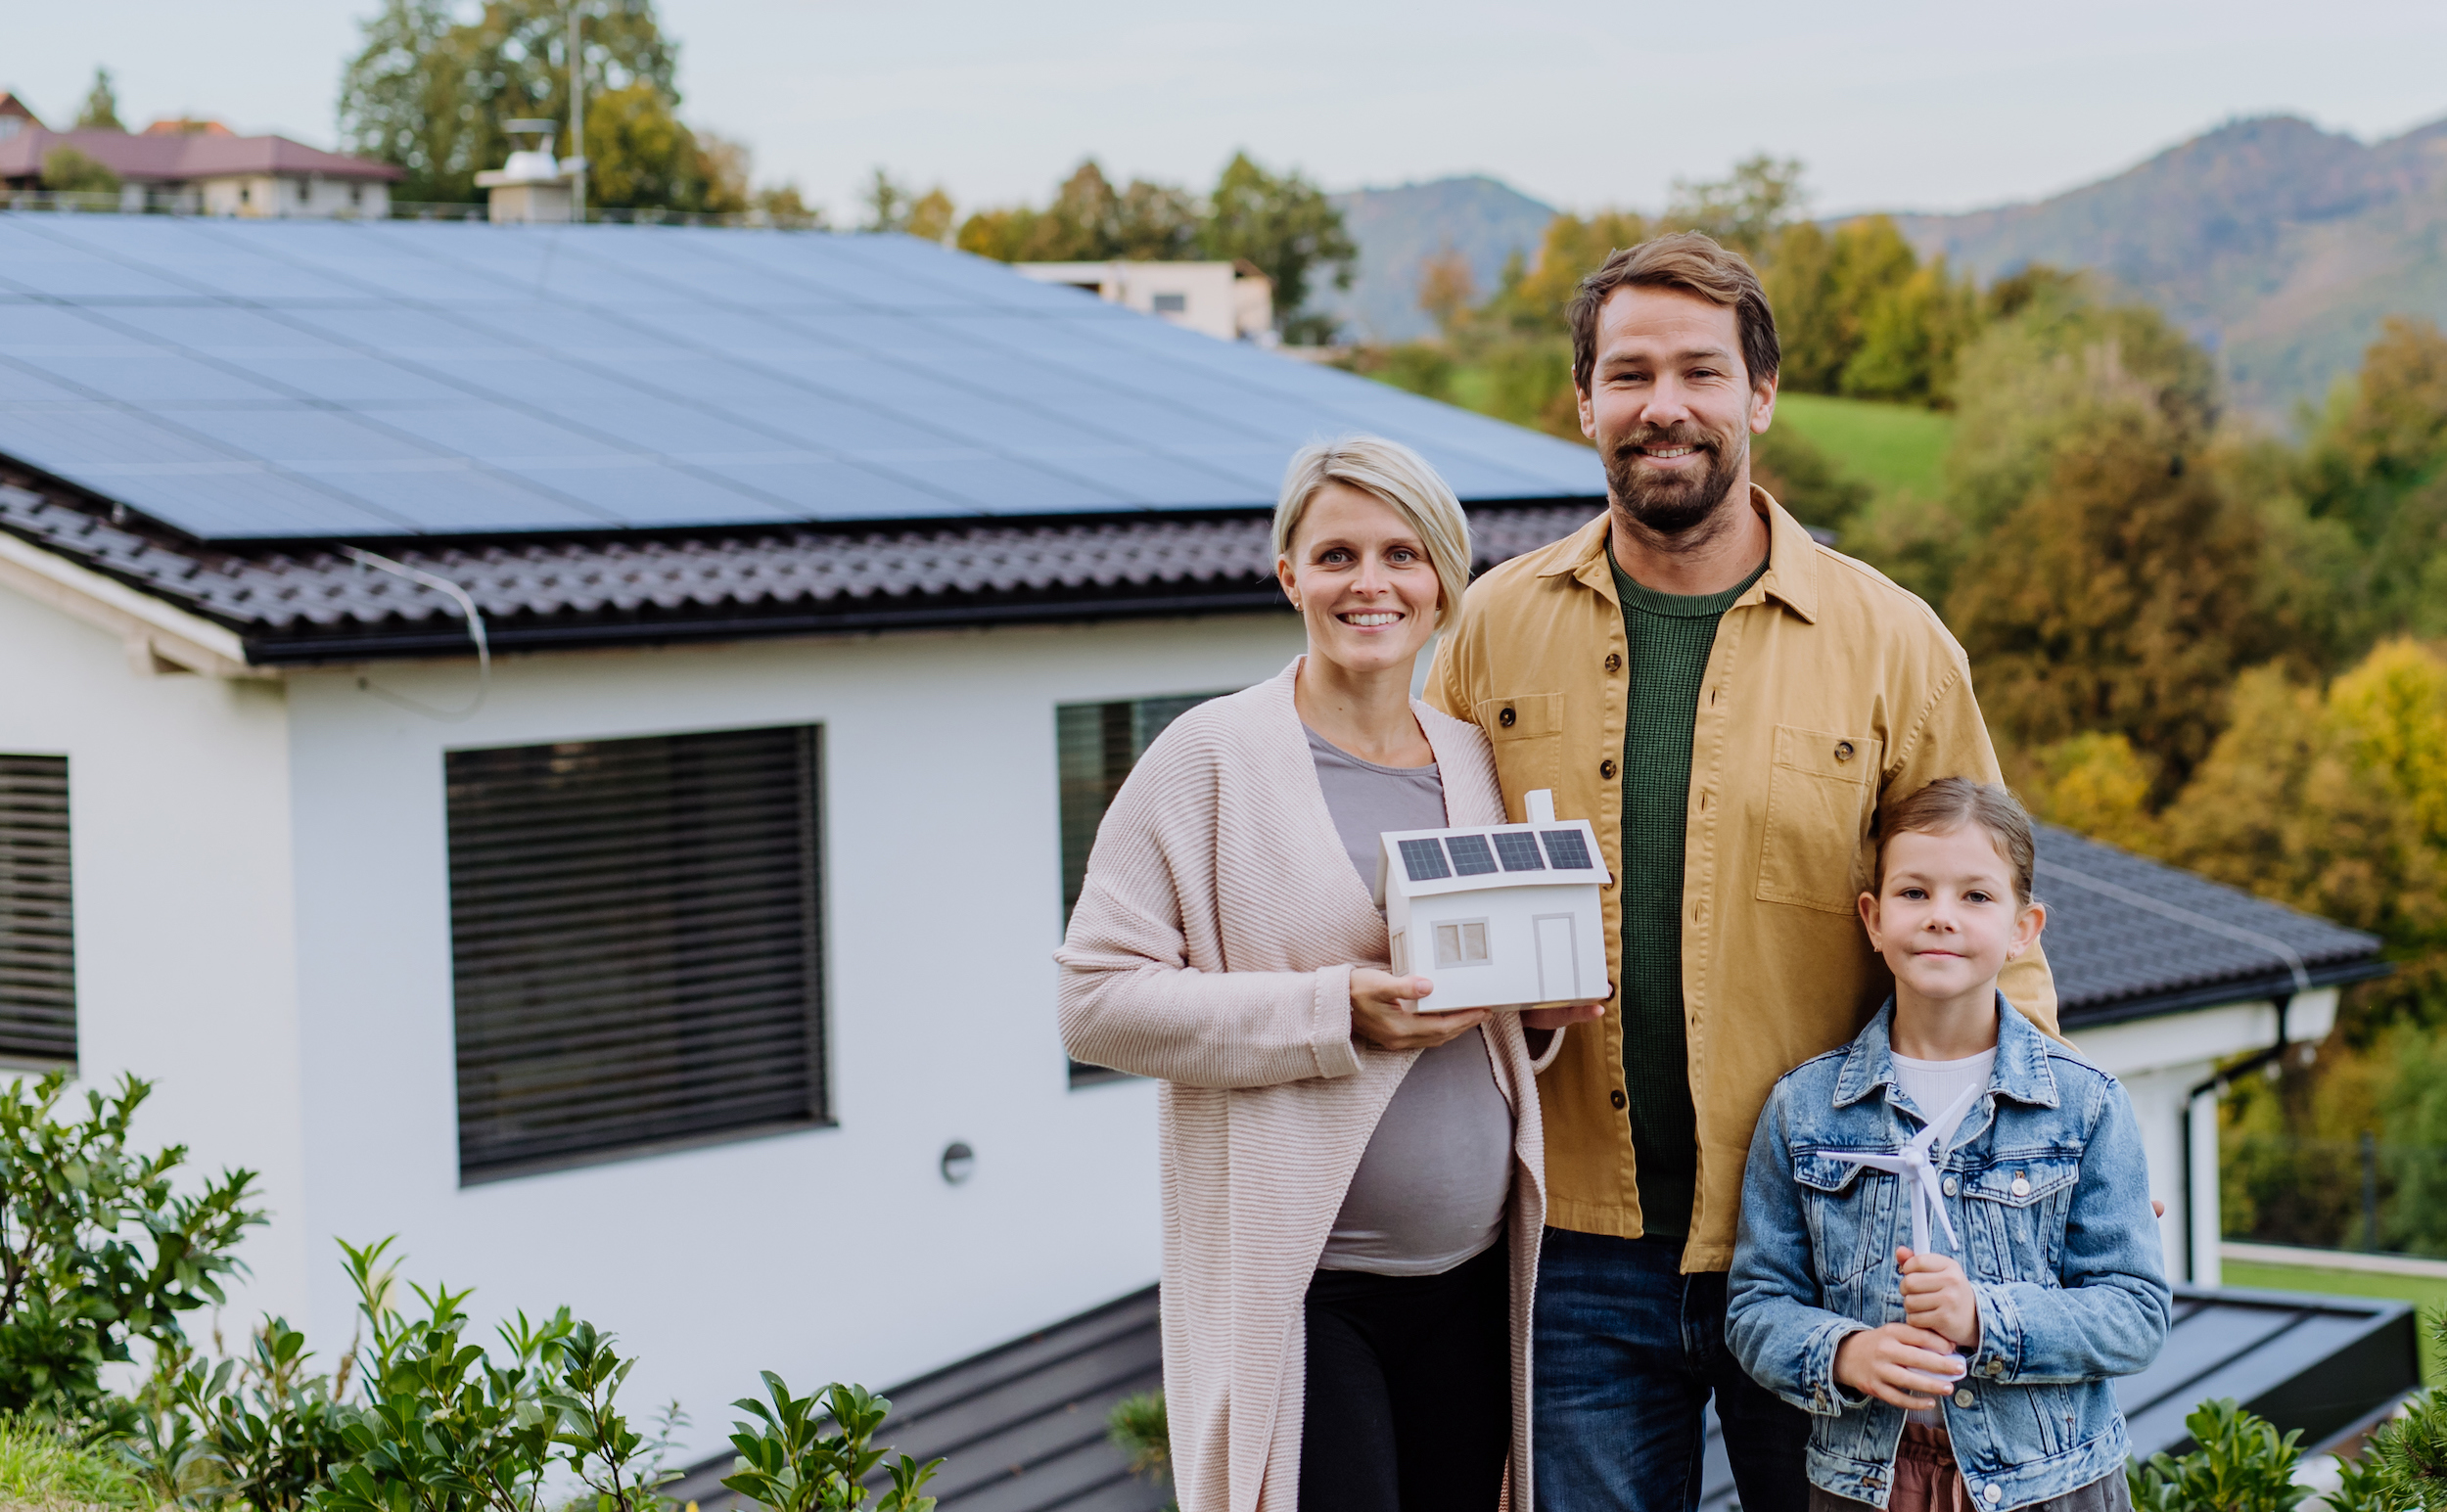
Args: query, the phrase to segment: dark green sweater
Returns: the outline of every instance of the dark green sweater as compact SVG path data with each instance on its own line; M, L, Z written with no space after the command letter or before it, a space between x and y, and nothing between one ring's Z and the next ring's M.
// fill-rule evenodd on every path
M1697 702L1720 618L1766 571L1765 561L1743 583L1716 595L1683 596L1654 592L1634 581L1609 555L1629 644L1629 700L1621 772L1622 1020L1624 1068L1644 1232L1662 1238L1685 1237L1693 1206L1696 1174L1695 1122L1689 1082L1680 942L1689 778Z

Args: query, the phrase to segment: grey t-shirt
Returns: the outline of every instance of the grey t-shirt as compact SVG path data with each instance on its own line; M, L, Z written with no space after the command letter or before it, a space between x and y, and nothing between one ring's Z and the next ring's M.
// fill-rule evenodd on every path
M1439 1274L1486 1251L1501 1235L1512 1172L1514 1128L1511 1111L1496 1081L1483 1031L1475 1029L1418 1056L1383 1114L1357 1169L1320 1259L1319 1268L1407 1276ZM1382 833L1445 827L1447 821L1438 767L1391 768L1364 761L1307 732L1321 790L1346 850L1366 887L1374 887Z

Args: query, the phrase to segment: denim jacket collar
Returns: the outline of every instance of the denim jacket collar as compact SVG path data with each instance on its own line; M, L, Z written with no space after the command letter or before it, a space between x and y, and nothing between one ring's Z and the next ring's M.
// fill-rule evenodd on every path
M2001 1094L2030 1106L2055 1108L2059 1105L2058 1089L2050 1065L2046 1037L2014 1009L2001 991L1996 998L1999 1015L1998 1040L1990 1086ZM1896 1081L1890 1036L1894 1000L1891 994L1873 1019L1853 1041L1838 1077L1833 1106L1843 1108L1884 1089L1890 1103L1906 1102Z

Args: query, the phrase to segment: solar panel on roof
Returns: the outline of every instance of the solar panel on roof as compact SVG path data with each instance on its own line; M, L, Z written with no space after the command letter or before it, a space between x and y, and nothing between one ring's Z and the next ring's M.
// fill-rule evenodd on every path
M1398 843L1408 880L1416 883L1443 879L1452 875L1442 845L1434 838L1402 840Z
M1566 830L1539 831L1552 867L1564 870L1587 870L1593 866L1580 830Z
M1467 500L1599 497L1602 473L1586 449L1372 384L1210 339L909 239L664 227L522 227L410 222L220 221L0 213L0 425L23 459L206 538L306 536L930 517L951 509L1020 515L1140 508L1268 508L1285 457L1316 435L1370 428L1418 444ZM98 445L94 423L59 429L41 403L112 408L135 445ZM129 465L201 428L222 437L191 466L138 474ZM426 455L396 456L350 429L413 442ZM561 416L566 435L535 441L538 410ZM313 469L312 481L262 466L285 458ZM218 410L249 418L190 426L184 418Z
M1546 869L1535 836L1527 832L1509 831L1497 833L1493 838L1496 849L1504 870L1508 872Z
M1449 837L1447 843L1455 872L1462 876L1484 875L1496 872L1499 866L1484 835L1457 835Z

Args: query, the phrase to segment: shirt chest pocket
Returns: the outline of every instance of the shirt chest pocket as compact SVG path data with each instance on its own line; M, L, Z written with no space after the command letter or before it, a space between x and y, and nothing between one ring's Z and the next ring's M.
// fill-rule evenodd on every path
M1824 1286L1836 1287L1857 1281L1884 1251L1876 1236L1883 1232L1890 1183L1865 1179L1863 1166L1812 1152L1794 1156L1794 1176L1802 1195L1812 1248L1813 1268Z
M2079 1156L2049 1153L2006 1156L1980 1170L1961 1174L1962 1214L1970 1230L1964 1237L1978 1265L1975 1273L1998 1280L2055 1282L2066 1218L2080 1171Z
M1556 692L1506 696L1478 702L1472 709L1474 720L1490 741L1501 787L1509 802L1517 802L1522 794L1541 789L1557 789L1560 780L1564 695Z
M1756 895L1759 900L1850 914L1870 879L1865 853L1883 753L1882 743L1870 737L1778 725L1775 728Z

